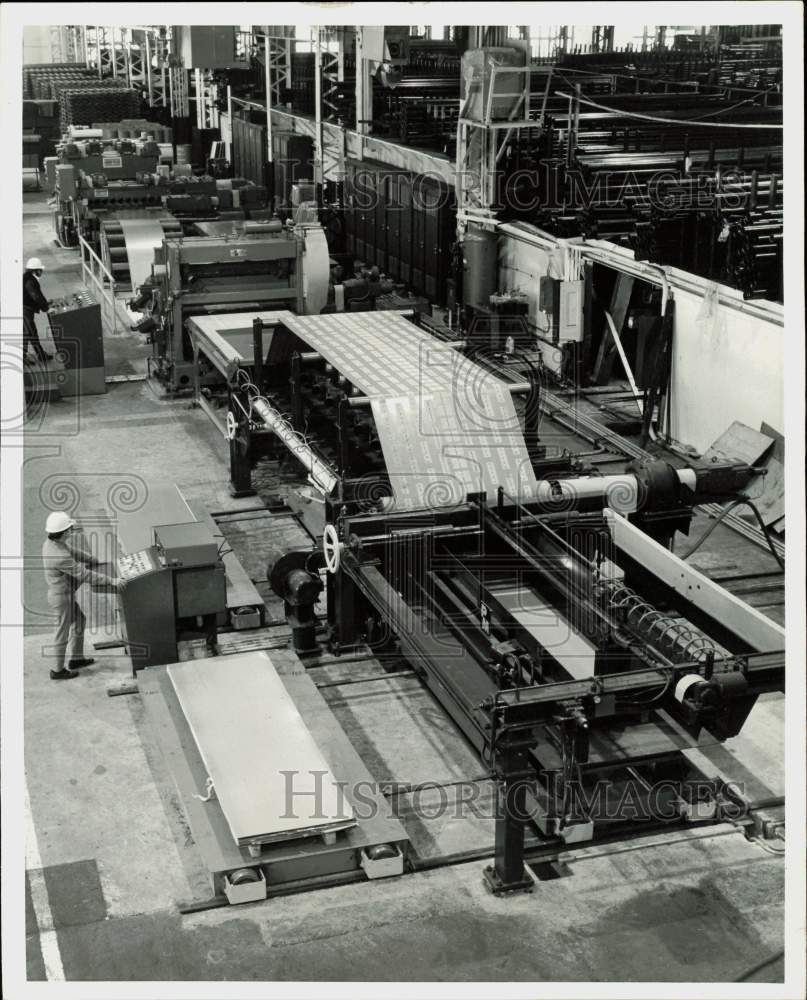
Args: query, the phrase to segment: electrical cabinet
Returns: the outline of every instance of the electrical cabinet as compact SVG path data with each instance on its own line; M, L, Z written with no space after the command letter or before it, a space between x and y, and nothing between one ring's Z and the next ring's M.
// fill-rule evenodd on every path
M48 315L52 333L59 357L64 367L61 377L61 392L63 396L90 395L102 394L106 391L102 317L100 307L89 292L79 292L53 302Z
M200 521L158 526L153 529L155 545L123 556L118 561L118 575L126 584L120 595L124 634L135 672L147 666L177 662L177 640L179 632L186 628L205 631L209 637L214 636L217 622L226 617L226 573L218 552L217 543L207 526Z

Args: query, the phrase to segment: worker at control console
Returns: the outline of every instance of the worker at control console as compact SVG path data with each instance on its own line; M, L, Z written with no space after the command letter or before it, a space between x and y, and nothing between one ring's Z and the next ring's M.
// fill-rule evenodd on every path
M39 339L34 317L37 312L48 312L50 304L42 292L39 281L44 268L41 259L34 257L28 260L23 277L23 362L30 365L33 361L28 354L29 345L32 346L38 359L43 362L51 360L53 356L45 351Z
M78 676L75 670L91 665L95 660L84 656L84 637L86 618L76 599L78 590L85 582L98 589L121 590L123 584L99 570L99 561L68 543L77 523L64 511L54 511L48 517L46 523L47 538L42 547L43 563L48 589L48 605L57 615L57 627L53 642L56 667L49 672L52 680L72 679ZM69 646L70 657L66 667L65 658Z

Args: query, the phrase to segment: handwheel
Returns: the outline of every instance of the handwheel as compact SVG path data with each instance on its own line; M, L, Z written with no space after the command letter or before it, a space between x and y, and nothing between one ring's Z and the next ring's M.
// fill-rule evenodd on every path
M323 551L326 568L329 573L334 574L338 571L340 563L341 547L337 532L333 524L327 523L323 535Z
M237 422L233 412L228 410L226 417L226 438L231 441L235 439L237 430Z

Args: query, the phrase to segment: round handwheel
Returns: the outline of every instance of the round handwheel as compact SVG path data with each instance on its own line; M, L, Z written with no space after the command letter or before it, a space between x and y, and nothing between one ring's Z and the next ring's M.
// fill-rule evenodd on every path
M231 441L235 439L237 431L237 421L232 411L228 411L226 417L226 438Z
M326 568L329 573L334 574L338 571L340 563L341 547L337 532L333 524L327 523L323 535L323 551Z

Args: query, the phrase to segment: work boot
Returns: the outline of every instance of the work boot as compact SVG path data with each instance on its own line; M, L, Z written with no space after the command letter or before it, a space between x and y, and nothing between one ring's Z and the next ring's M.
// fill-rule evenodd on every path
M79 658L71 659L68 663L68 669L73 670L79 669L90 665L95 662L94 658L81 657Z
M63 680L75 678L79 676L79 674L69 669L63 669L61 670L50 670L50 678L53 680Z

